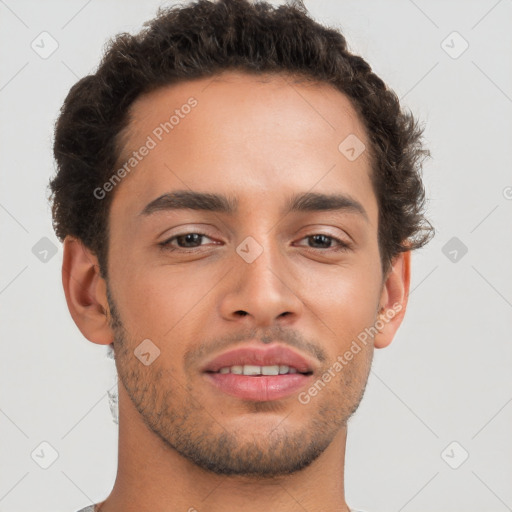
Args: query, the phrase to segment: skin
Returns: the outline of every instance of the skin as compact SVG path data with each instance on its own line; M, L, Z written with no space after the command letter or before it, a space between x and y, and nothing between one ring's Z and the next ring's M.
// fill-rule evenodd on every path
M348 420L361 402L375 349L389 346L405 314L410 278L410 252L396 256L387 275L382 274L377 235L378 204L370 180L371 171L368 150L351 162L337 148L352 133L369 146L364 127L346 96L326 84L294 83L288 75L261 77L231 72L162 88L138 98L132 106L132 118L124 139L126 153L138 149L161 122L193 96L199 103L116 187L110 212L108 282L100 277L97 257L72 236L64 241L63 283L70 314L85 337L96 344L114 344L119 380L119 464L114 488L101 507L102 512L159 511L348 511L344 493L344 460ZM253 339L262 344L281 343L303 354L315 363L315 378L321 376L380 315L398 305L400 309L308 404L300 403L297 394L270 402L247 401L222 393L207 382L199 367L216 355ZM164 193L183 190L223 194L238 200L237 213L207 212L188 209L160 211L148 216L138 215L147 204ZM353 210L282 213L290 195L308 192L341 193L361 203L367 217ZM134 357L134 349L149 338L161 353L148 367ZM250 264L235 249L250 235L264 251ZM166 251L157 244L179 234L206 233L206 238L171 243L177 251ZM310 237L320 233L350 244L349 249L338 251L335 240Z

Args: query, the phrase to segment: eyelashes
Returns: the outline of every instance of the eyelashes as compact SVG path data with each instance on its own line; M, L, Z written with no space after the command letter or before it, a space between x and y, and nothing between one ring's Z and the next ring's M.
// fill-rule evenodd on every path
M197 243L201 241L205 238L212 240L208 235L200 232L189 232L176 235L158 244L162 249L169 252L192 253L196 252L205 246L199 245L189 247L185 247L172 245L173 242L184 243ZM300 241L304 240L313 241L313 243L318 243L327 242L330 247L322 247L300 246L298 247L304 247L309 250L325 252L329 251L338 252L351 250L351 244L331 235L320 233L312 233L301 238ZM331 246L332 242L336 245Z
M300 240L310 239L314 239L318 237L323 237L324 240L327 239L330 241L334 241L337 245L336 247L319 248L309 247L307 248L314 249L319 249L324 251L326 250L343 251L348 250L352 247L350 244L334 236L321 233L314 233L316 234L307 235Z
M170 244L174 241L177 240L177 241L185 239L191 235L195 235L195 239L202 238L210 238L206 234L194 232L187 233L176 235L160 243L159 245L169 250L184 249L193 249L197 247L180 247L176 248Z

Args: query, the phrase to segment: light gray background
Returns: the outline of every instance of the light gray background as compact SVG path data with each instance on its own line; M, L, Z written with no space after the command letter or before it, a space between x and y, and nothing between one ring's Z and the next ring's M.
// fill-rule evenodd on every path
M346 492L349 505L367 512L402 511L512 511L512 350L510 340L512 321L512 170L512 4L511 0L451 1L331 1L305 2L316 19L342 29L352 49L361 54L427 126L426 139L434 157L424 165L430 217L437 229L436 239L413 257L412 293L406 318L390 348L377 351L365 398L350 423L346 462ZM0 383L0 512L70 512L105 497L113 485L117 461L117 426L113 421L106 392L115 382L114 365L104 349L84 340L68 313L61 284L62 248L52 231L46 187L54 168L51 151L53 124L69 87L97 66L106 39L121 31L136 31L155 14L160 1L28 1L0 0L0 115L1 167L0 214L2 237L0 288L1 339ZM58 42L58 50L43 60L30 45L45 30ZM466 255L443 254L443 247L454 236L469 249ZM59 250L45 257L36 243L46 236ZM56 461L46 470L36 463L50 462L51 450L39 444L45 440L59 453ZM454 31L470 44L468 49L455 59L465 42ZM460 463L466 451L470 457L457 469L450 468Z

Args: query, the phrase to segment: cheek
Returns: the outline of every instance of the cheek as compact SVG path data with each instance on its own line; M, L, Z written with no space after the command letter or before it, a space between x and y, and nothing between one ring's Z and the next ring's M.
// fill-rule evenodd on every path
M313 312L322 331L326 330L336 342L336 350L349 343L362 331L373 324L376 318L380 293L381 275L379 269L373 264L334 268L328 273L311 275L302 287L300 295L302 300Z
M213 269L209 272L185 270L183 266L161 265L141 267L137 272L133 265L130 272L120 270L115 277L117 284L114 297L119 308L121 317L126 328L129 333L136 333L137 337L161 340L176 335L177 330L182 331L187 323L192 319L197 319L206 304L205 297L214 284L222 278L223 273L217 272Z

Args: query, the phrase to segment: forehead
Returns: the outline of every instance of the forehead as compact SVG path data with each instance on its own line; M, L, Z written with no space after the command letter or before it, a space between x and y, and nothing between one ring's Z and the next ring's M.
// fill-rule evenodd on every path
M169 121L173 113L179 118L172 121L174 134L180 132L189 137L198 131L193 119L210 117L200 134L221 125L224 133L242 135L248 133L253 137L261 136L265 133L282 129L280 135L282 139L317 142L319 137L332 136L338 138L345 133L357 134L361 139L365 138L364 128L349 98L329 84L316 82L282 73L268 74L253 74L231 71L226 71L218 75L179 83L161 87L136 99L130 108L130 122L122 138L126 146L131 145L140 137L153 132L161 122ZM174 130L186 117L192 118L178 130ZM188 109L187 102L197 103L192 109Z
M134 159L133 153L146 146L151 148L129 171L117 187L114 203L123 202L124 214L139 210L150 200L173 189L190 189L206 191L229 187L236 196L251 192L269 198L268 192L310 190L317 182L319 187L328 190L344 182L360 194L367 194L370 187L368 151L364 151L358 159L351 160L342 152L344 141L356 140L362 148L368 144L364 126L348 98L329 84L299 81L286 74L255 75L236 72L225 72L220 75L166 86L139 97L131 106L129 123L121 138L123 149L115 169Z

